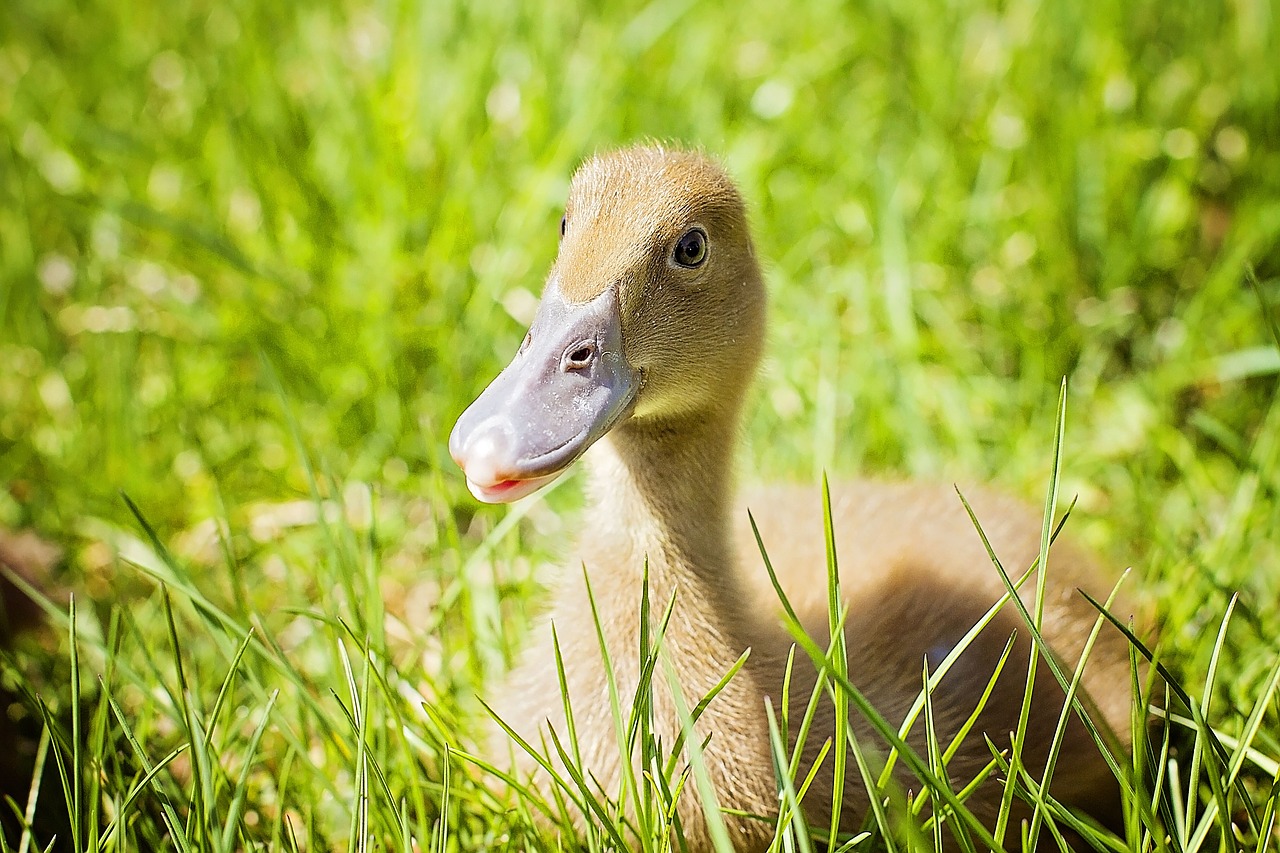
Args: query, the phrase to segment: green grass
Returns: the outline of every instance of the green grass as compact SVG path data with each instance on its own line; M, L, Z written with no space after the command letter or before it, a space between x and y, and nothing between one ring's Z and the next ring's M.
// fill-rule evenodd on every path
M1150 701L1172 719L1129 764L1144 787L1129 802L1130 841L1158 823L1170 832L1146 849L1272 849L1280 739L1276 681L1280 610L1280 339L1280 74L1280 8L1266 0L1217 3L1098 2L814 3L523 5L494 2L121 3L15 0L0 11L0 527L33 529L66 547L45 629L0 652L8 715L48 772L33 835L9 834L10 849L113 849L453 850L556 845L530 818L549 803L492 793L465 752L486 725L478 694L508 667L540 602L539 584L573 535L574 483L509 510L476 507L444 449L451 421L515 349L552 253L566 179L583 155L642 137L680 140L721 154L748 197L772 295L770 350L745 433L750 478L817 480L863 473L993 482L1036 502L1051 481L1073 509L1067 530L1104 553L1162 624L1157 657L1185 698L1158 682ZM658 755L659 773L635 783L657 801L699 781ZM925 840L888 816L866 828L879 847ZM1060 380L1069 378L1060 476L1053 474ZM0 809L8 828L29 810L25 779ZM828 690L853 705L834 649ZM825 848L792 821L787 849ZM59 808L76 816L70 838L55 818ZM946 744L920 762L940 769ZM858 759L845 771L880 778Z

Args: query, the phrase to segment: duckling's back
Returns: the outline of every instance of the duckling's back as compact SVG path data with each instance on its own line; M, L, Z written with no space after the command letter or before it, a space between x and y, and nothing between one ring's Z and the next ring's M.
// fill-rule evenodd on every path
M895 727L902 721L921 689L925 661L933 671L1006 590L953 486L915 483L854 482L832 486L832 508L842 595L849 608L846 631L850 679ZM779 608L747 521L747 507L755 518L767 552L785 592L810 635L825 642L828 621L826 564L820 489L778 485L744 492L735 537L744 576L753 581L760 608ZM992 760L983 733L1003 748L1018 725L1031 647L1027 625L1010 603L973 641L933 692L931 701L938 734L944 747L973 712L1012 636L1016 642L981 715L948 768L950 779L962 786ZM1062 536L1050 549L1041 632L1070 676L1099 615L1078 590L1105 602L1113 586L1088 554ZM1073 716L1066 730L1051 789L1056 798L1113 825L1119 815L1118 785L1083 724ZM1128 644L1121 634L1105 624L1087 660L1082 681L1093 718L1116 735L1115 745L1127 751L1131 738ZM1004 568L1016 581L1039 555L1041 516L1020 502L989 490L964 488L964 492ZM1043 661L1039 662L1022 761L1038 779L1059 721L1065 694ZM1000 785L992 783L967 802L979 817L993 821L999 807ZM1037 577L1030 577L1020 591L1029 611L1034 607ZM925 752L922 720L908 739L921 755ZM1123 600L1111 610L1123 620L1131 616Z

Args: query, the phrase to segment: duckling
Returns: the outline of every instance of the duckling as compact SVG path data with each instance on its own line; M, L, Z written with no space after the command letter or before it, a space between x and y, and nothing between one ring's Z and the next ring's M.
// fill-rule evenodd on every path
M640 681L640 613L646 584L654 618L674 601L663 644L686 707L708 694L747 650L746 661L695 722L706 770L735 850L763 850L775 832L767 818L780 813L766 705L781 702L792 644L746 516L750 508L781 584L804 630L823 648L829 640L822 502L816 491L786 486L751 489L735 503L731 470L743 400L756 371L765 337L765 289L740 192L722 168L702 153L647 144L593 157L578 169L568 190L559 249L534 320L513 361L459 418L448 443L473 495L485 502L511 502L544 487L585 455L587 503L573 566L556 586L550 612L493 703L498 715L531 745L569 740L554 647L558 642L584 772L607 794L617 793L629 755L620 754L608 694L610 674L627 702ZM898 726L921 691L922 665L935 667L1006 590L953 487L862 482L831 487L841 586L848 615L844 630L850 679L892 725ZM992 761L984 736L1006 750L1022 704L1030 649L1025 626L1010 605L968 647L931 695L938 739L947 744L973 711L1011 637L1018 637L989 702L947 768L950 780L963 786ZM1098 615L1075 588L1104 596L1110 588L1087 553L1064 541L1053 546L1042 633L1061 660L1074 664ZM1118 785L1081 723L1072 719L1050 791L1067 804L1109 815L1118 807ZM1041 517L1017 502L981 489L965 491L1004 566L1023 570L1040 553ZM1124 639L1115 632L1101 634L1082 677L1098 718L1127 750L1129 663ZM1023 759L1038 779L1063 705L1064 693L1043 665L1038 668ZM661 674L654 679L653 730L664 745L676 744L682 726L675 699ZM710 850L713 842L692 783L676 802L689 850ZM803 801L806 817L820 826L829 822L834 780L828 755ZM857 772L849 772L842 791L841 826L856 830L870 803ZM791 674L790 694L798 720L817 674L801 652ZM836 723L830 702L821 706L803 753L811 766ZM988 781L965 803L981 820L994 824L1003 786ZM530 757L517 753L517 769L541 786L550 784ZM862 744L877 742L872 730L856 711L849 721ZM908 739L923 755L923 723ZM613 669L605 672L598 627ZM921 784L904 771L900 779L908 790ZM1025 600L1034 599L1035 578L1022 588Z

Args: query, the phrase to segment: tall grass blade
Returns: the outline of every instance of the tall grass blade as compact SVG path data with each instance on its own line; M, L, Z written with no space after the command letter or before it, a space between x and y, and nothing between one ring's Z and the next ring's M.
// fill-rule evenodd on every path
M1055 426L1052 469L1043 512L1039 552L1036 562L1038 567L1033 615L1029 628L1038 637L1043 622L1045 595L1049 565L1049 551L1058 498L1065 428L1067 393L1067 379L1061 381ZM1011 772L1009 782L1023 770L1020 745L1025 743L1033 697L1033 691L1042 643L1034 641L1030 646L1025 687L1016 731L1013 741L1015 746L1010 757ZM1003 837L1003 825L1010 813L1012 797L1012 784L1006 786L996 836ZM1028 832L1028 849L1035 849L1038 838L1040 806L1038 801L1034 806L1031 823Z
M986 828L962 806L961 802L953 791L932 773L928 766L905 741L898 736L896 729L889 724L866 698L849 680L826 668L827 675L834 683L833 687L845 692L851 704L871 726L875 732L889 747L897 752L906 766L924 783L941 795L960 817L962 821L979 841L997 853L1001 853L1005 849ZM798 645L806 652L816 665L825 667L827 656L807 635L800 632L793 635Z
M1079 590L1080 594L1087 600L1118 630L1124 635L1129 643L1157 672L1175 696L1189 711L1194 722L1198 741L1202 739L1212 754L1217 766L1227 766L1231 760L1218 735L1208 724L1200 712L1199 703L1194 702L1175 676L1154 654L1151 649L1122 622L1107 611L1105 607L1085 591ZM1237 779L1233 783L1234 793L1250 817L1252 828L1258 825L1257 815L1250 797L1241 780ZM1231 814L1230 808L1225 808L1225 791L1214 791L1213 796L1220 814ZM1210 779L1219 778L1214 774L1210 774Z
M699 741L693 728L694 720L688 708L675 670L666 651L661 649L660 654L667 683L670 690L680 724L692 775L713 847L719 853L735 853L704 758L704 744Z
M41 731L37 747L25 809L21 814L23 830L18 843L17 853L28 853L33 840L32 829L40 795L41 782L43 778L45 764L51 743L50 730L45 726Z
M843 626L846 607L841 590L829 482L824 471L822 479L823 517L828 597L828 625L831 641L829 664L838 677L848 676L848 663L846 641ZM846 724L849 715L848 700L840 690L834 690L833 697L836 723L833 746L833 786L829 832L830 843L834 845L842 812L848 751L846 747Z
M227 812L220 841L219 849L231 853L237 849L235 843L235 833L245 807L248 791L249 776L252 771L260 742L267 728L279 691L273 692L262 712L262 717L250 738L243 757L241 772L231 793L231 800L227 808Z
M614 726L615 742L621 754L626 755L627 733L627 725L623 713L619 690L600 614L585 563L582 567L583 580L587 595L598 645L598 649L606 678L607 692L611 716ZM634 767L630 761L622 761L623 771L620 775L621 790L616 793L619 808L625 809L626 803L634 800L638 795L638 787Z
M778 724L778 719L771 702L766 701L766 712L768 717L771 751L776 778L780 788L782 803L775 832L775 848L779 840L786 838L789 846L800 853L812 853L812 847L788 759L786 742Z
M81 727L81 684L79 668L79 643L77 633L76 597L72 595L68 604L69 627L70 691L71 743L70 761L72 777L68 813L72 842L77 850L83 849L85 821L93 816L86 813L84 798L84 758L81 753L83 746Z
M253 642L254 629L251 627L235 653L209 714L209 724L206 736L206 747L212 746L212 739L218 719L230 693L235 676L239 669L245 653ZM273 696L279 692L273 690Z
M123 734L130 745L138 762L147 774L144 779L151 779L166 765L184 751L191 748L191 742L182 745L173 751L157 765L152 764L129 724L125 715L115 700L110 700L111 707ZM164 790L157 791L160 798L163 818L171 836L171 841L183 853L190 853L194 849L183 822L179 818L177 810Z
M1229 600L1210 656L1201 697L1200 717L1207 720L1209 716L1213 692L1216 684L1218 666L1231 618L1238 600L1238 595L1233 594ZM1198 790L1203 759L1203 741L1197 737L1192 747L1190 770L1188 774L1188 788L1192 791ZM1196 822L1196 798L1189 798L1187 805L1185 834L1191 835L1193 826ZM1225 804L1224 799L1217 794L1221 789L1220 781L1210 769L1210 783L1220 806Z

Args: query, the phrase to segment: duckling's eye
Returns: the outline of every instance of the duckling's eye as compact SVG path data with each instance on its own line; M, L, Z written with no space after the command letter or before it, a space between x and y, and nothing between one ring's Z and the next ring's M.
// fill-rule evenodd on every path
M567 216L562 216L560 223L560 235L562 238L565 236L567 229Z
M706 233L699 228L694 228L684 234L677 242L674 250L673 257L676 263L682 266L691 268L699 266L706 260L708 249Z
M532 340L531 332L527 332L519 348L518 353L522 353L526 351L530 345Z

